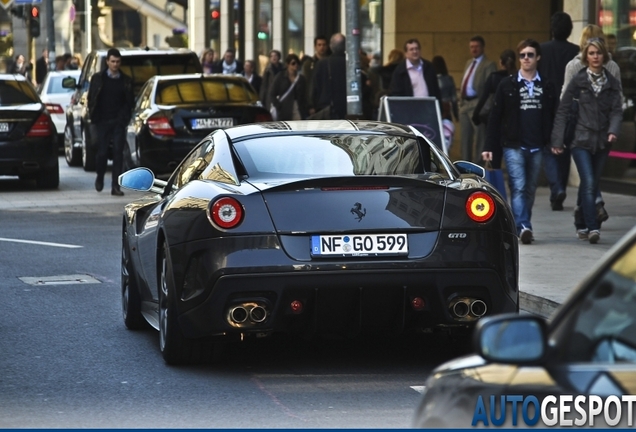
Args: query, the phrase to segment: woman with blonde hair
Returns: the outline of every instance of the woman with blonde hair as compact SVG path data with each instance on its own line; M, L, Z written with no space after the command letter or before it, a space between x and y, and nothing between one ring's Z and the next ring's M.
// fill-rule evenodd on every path
M552 152L557 155L562 153L565 145L569 146L580 177L577 205L581 210L582 218L575 218L576 233L578 238L594 244L600 240L600 223L598 219L596 204L601 174L612 144L617 141L623 116L622 109L622 90L619 82L605 67L609 62L609 54L601 38L592 38L587 40L581 54L581 61L584 67L571 78L565 90L555 118L551 141ZM573 140L567 144L565 134L568 119L572 114L576 114L576 119ZM578 98L578 103L573 103Z
M215 51L210 48L205 49L201 55L200 60L203 68L203 72L207 74L208 73L213 73L213 68L215 60L214 59Z
M588 40L595 39L600 39L603 43L605 36L601 27L593 24L589 24L583 29L579 43L581 52L566 65L564 80L561 96L563 98L566 88L573 77L581 70L585 68L582 57L582 53L587 44ZM610 55L606 55L606 59L605 68L613 77L617 79L619 87L622 92L620 69L618 65L612 60ZM597 217L600 223L606 221L609 216L605 209L604 204L600 190L599 189L596 199ZM579 207L576 207L574 211L575 220L582 221L582 215Z

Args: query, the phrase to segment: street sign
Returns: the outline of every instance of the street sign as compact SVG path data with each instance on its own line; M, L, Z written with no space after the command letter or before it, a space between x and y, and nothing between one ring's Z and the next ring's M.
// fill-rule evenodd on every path
M15 0L0 0L0 6L2 6L6 11L11 6L14 1Z

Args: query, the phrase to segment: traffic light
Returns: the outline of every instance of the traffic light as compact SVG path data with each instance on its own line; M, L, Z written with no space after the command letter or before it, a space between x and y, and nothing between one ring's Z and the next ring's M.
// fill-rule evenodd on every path
M211 18L210 23L210 39L218 39L220 36L220 16L221 16L219 8L212 8L210 14Z
M31 6L30 13L28 17L31 37L36 38L40 36L40 12L38 6Z

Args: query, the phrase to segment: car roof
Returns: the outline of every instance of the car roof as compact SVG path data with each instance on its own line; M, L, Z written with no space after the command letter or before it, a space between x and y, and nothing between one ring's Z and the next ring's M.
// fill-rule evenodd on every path
M223 74L219 73L211 74L196 73L192 74L165 75L156 75L155 78L159 81L181 80L186 79L218 78L233 81L240 81L242 82L247 81L246 78L241 75L237 74Z
M122 57L126 56L151 55L165 55L188 54L196 54L192 50L185 48L170 48L172 49L160 48L162 49L156 48L146 47L142 48L136 47L138 48L117 48L119 51ZM104 56L108 53L108 49L101 49L99 50L95 50L94 53L99 56Z
M62 76L78 76L81 74L81 70L77 69L79 70L74 70L54 71L50 71L46 74L51 77Z
M232 140L244 138L255 135L294 134L300 135L332 133L337 134L362 134L366 133L390 135L407 135L416 136L408 126L400 124L375 121L361 120L301 120L297 121L286 121L263 123L257 123L232 127L224 130Z
M19 74L11 74L3 73L5 74L0 74L0 79L5 80L25 81L27 81L25 77L23 75Z

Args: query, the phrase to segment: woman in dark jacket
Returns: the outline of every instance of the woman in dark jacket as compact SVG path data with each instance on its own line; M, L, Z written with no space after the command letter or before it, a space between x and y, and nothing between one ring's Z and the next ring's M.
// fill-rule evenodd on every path
M578 72L567 86L557 112L551 139L552 153L557 154L563 153L566 124L568 116L573 108L573 99L578 99L578 116L573 140L570 145L572 157L577 167L580 179L577 204L582 210L583 220L574 219L578 238L594 244L600 240L600 225L597 219L596 198L599 188L600 177L612 143L617 140L622 119L622 99L620 83L603 67L609 60L608 52L602 40L594 38L588 40L582 53L581 60L587 67Z
M498 86L502 79L517 72L516 65L516 53L512 50L508 49L503 51L500 55L499 67L500 69L490 74L487 79L484 86L484 90L476 106L472 115L472 121L476 126L482 123L487 124L487 113L481 113L482 109L487 103L490 98L491 105ZM491 164L494 169L500 169L503 155L501 147L493 147L493 158Z
M270 89L269 98L271 105L275 107L277 111L277 120L298 120L305 119L308 115L308 106L306 84L305 77L300 72L300 62L298 56L294 54L290 54L285 58L286 69L276 75Z

